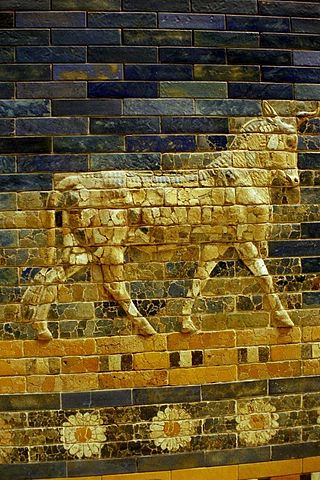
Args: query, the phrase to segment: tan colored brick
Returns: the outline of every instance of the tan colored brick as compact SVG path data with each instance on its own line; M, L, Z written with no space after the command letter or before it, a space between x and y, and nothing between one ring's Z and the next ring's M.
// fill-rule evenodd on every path
M175 369L169 370L169 384L172 385L200 384L214 382L220 382L235 381L237 378L237 370L236 366L216 366L212 367L206 367L184 368Z
M67 357L62 359L62 373L78 373L95 372L99 372L99 357L93 357Z
M235 332L231 330L227 331L211 332L202 332L190 335L188 334L183 334L175 333L168 335L168 351L183 350L204 349L208 347L235 347Z
M263 477L268 477L278 475L287 475L302 472L302 460L298 459L288 460L271 462L267 462L255 463L251 464L239 465L239 480L244 480Z
M301 359L301 345L293 344L295 345L291 345L287 344L289 345L279 345L271 346L271 360L273 361L290 360Z
M302 362L303 368L303 375L307 375L305 376L312 375L319 375L320 373L320 359L309 359L311 360L306 360Z
M213 480L217 479L222 480L238 480L238 466L223 466L221 467L213 467L192 469L184 470L180 470L172 471L171 476L172 474L171 480Z
M96 349L95 339L82 339L66 340L62 339L58 340L54 339L49 342L29 341L24 341L24 356L31 357L35 357L40 356L45 357L54 356L58 357L62 356L85 355L91 355L95 353Z
M282 377L301 376L301 362L297 361L289 361L287 362L278 362L262 364L263 363L251 364L243 364L238 366L238 380L257 379L264 379Z
M10 358L23 357L23 342L19 340L8 340L4 341L0 341L0 352L1 358Z
M99 338L96 340L97 346L97 354L109 354L132 353L144 352L165 351L167 350L167 343L165 335L156 335L149 337L144 337L136 335L120 337L109 337Z
M311 342L320 341L320 326L308 326L301 329L303 330L302 339L305 342Z
M22 393L26 392L26 381L24 377L2 377L4 378L0 378L0 394Z
M301 332L299 327L295 327L290 329L282 328L265 328L242 330L237 332L237 346L264 345L280 344L293 343L297 343L301 341Z
M27 385L27 391L31 393L42 392L77 391L90 390L94 390L98 389L98 375L90 373L91 374L57 375L34 375L26 377Z
M119 372L103 373L99 374L99 388L128 388L141 387L162 386L168 384L168 375L167 371L161 370L149 371L145 371L135 372Z
M320 456L315 456L317 457L313 457L305 458L302 460L303 464L303 473L317 472L320 471Z
M4 360L0 359L0 376L14 376L25 375L28 373L27 368L27 360L25 359L6 359Z
M237 349L227 348L229 349L218 349L206 350L204 353L204 363L206 366L221 365L232 365L237 364L238 358L238 354Z
M133 356L133 366L134 370L168 369L170 367L169 356L168 352L148 352L146 353L138 353Z

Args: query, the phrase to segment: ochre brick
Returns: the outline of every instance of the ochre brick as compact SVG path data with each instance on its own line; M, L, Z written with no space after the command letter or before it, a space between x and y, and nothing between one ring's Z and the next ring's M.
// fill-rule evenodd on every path
M251 464L239 465L239 480L244 480L257 478L264 477L268 477L278 475L287 475L302 472L302 459L294 459L292 460L288 460L271 462L267 462L255 463Z
M98 374L89 373L91 374L57 375L39 375L29 376L26 378L27 384L27 391L31 393L42 392L55 392L93 390L98 389Z
M289 344L285 345L279 345L271 346L271 361L291 360L300 359L301 357L301 345L294 344L292 345Z
M108 475L102 476L101 480L171 480L171 472L151 472L149 473L140 473L130 474L112 475Z
M222 382L235 381L237 378L237 366L215 366L213 367L182 368L169 370L169 385L185 385L202 384L214 382Z
M99 368L99 357L93 357L67 357L62 359L62 373L77 373L94 372L98 372Z
M4 378L0 378L0 394L22 393L26 392L26 381L24 377L2 377Z
M302 371L303 375L307 376L314 375L320 375L320 359L310 359L302 362Z
M23 342L18 340L14 340L10 341L6 340L8 341L0 341L0 352L1 358L10 358L23 357Z
M156 335L149 337L145 337L134 335L133 336L119 337L111 337L99 338L96 340L97 346L97 354L106 354L129 353L163 351L167 351L167 344L165 335Z
M220 467L213 467L182 470L171 471L171 480L213 480L217 479L222 480L238 480L238 466L224 466Z
M320 326L308 326L303 328L302 339L302 341L307 342L320 341Z
M134 372L115 372L99 374L99 388L126 388L143 387L162 386L168 384L168 375L167 371L163 370L158 370L150 371L146 371Z
M305 458L302 460L303 464L303 473L317 472L320 471L320 456L315 456L317 457L313 457Z
M35 357L40 356L44 357L55 356L91 355L95 353L96 347L94 339L84 339L66 340L62 339L58 340L54 339L49 342L29 341L24 341L24 356L29 357Z
M167 369L170 367L169 356L167 352L149 352L145 353L138 353L133 356L133 370L141 370L162 369Z
M270 479L273 480L300 480L300 474L292 474L294 475L288 475L274 476Z
M301 361L288 361L286 362L278 362L262 364L261 363L251 364L243 364L238 366L238 372L239 380L256 379L262 379L284 377L292 377L301 375Z
M27 368L27 360L23 359L6 359L4 360L0 360L0 376L10 376L25 375L28 373Z
M230 349L218 349L206 350L204 353L204 363L206 366L221 365L232 365L237 364L238 360L238 353L237 349L228 348Z
M168 350L170 351L181 350L204 349L208 347L235 347L235 332L230 330L227 331L211 332L202 332L190 335L191 334L184 334L174 333L168 336Z
M293 343L297 343L301 341L301 332L299 327L295 327L293 328L266 328L252 329L242 330L237 332L237 346L262 345L280 344Z

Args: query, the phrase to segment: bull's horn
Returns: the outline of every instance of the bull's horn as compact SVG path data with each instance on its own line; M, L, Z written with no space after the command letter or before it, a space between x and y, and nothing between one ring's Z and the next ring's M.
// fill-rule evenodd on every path
M264 101L262 105L263 108L263 112L265 116L278 116L277 112L274 109L268 101Z
M298 112L297 111L297 116L300 117L307 117L318 116L316 115L320 114L320 104L319 104L316 110L309 112L304 111Z

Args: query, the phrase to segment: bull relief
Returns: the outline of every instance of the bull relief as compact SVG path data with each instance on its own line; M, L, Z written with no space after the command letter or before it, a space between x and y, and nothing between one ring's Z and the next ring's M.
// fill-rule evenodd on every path
M179 250L191 244L197 253L197 267L180 304L181 332L192 333L198 331L194 319L194 305L201 297L213 269L231 247L249 270L261 283L271 314L273 325L277 327L292 327L293 323L275 291L264 258L264 249L272 219L271 190L272 186L297 187L299 183L297 167L297 118L282 119L268 102L263 102L263 116L245 120L226 151L205 153L179 154L164 154L161 172L140 171L136 173L125 171L107 171L73 174L54 174L54 191L49 194L46 207L55 219L50 232L50 266L42 267L33 278L33 284L26 289L22 301L37 332L39 341L53 338L47 323L50 306L57 302L58 289L82 269L90 267L92 281L100 285L107 295L119 304L133 323L136 333L151 335L156 333L148 318L139 310L139 304L132 298L126 274L126 257L129 248L150 248L155 255L174 249Z

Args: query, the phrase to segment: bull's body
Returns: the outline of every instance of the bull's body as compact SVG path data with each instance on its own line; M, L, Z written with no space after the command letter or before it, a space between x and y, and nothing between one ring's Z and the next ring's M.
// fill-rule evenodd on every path
M135 306L126 288L124 272L125 249L129 245L179 245L196 243L200 245L200 256L192 287L186 297L183 310L182 332L191 332L195 330L191 317L195 299L200 293L201 283L209 277L212 270L227 249L232 245L242 260L254 275L260 279L268 298L275 325L289 327L293 324L273 288L272 279L259 252L259 242L266 240L271 217L270 190L273 184L294 186L298 184L296 147L297 143L296 126L282 121L267 103L267 112L272 117L253 119L247 123L233 141L229 151L211 154L209 165L204 168L172 173L126 172L97 172L55 176L55 188L49 198L48 207L63 212L60 219L63 238L62 255L57 266L42 269L35 279L38 284L28 288L23 298L23 302L33 306L33 319L39 331L39 338L47 339L51 336L46 323L50 305L56 301L56 284L64 281L86 265L94 264L100 272L105 287L135 323L139 332L143 334L152 334L155 330Z

